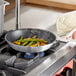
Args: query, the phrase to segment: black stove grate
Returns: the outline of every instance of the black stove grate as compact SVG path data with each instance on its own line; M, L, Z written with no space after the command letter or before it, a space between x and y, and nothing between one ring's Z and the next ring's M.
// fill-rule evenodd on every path
M6 33L7 33L5 32L2 37L0 38L1 40L0 40L0 45L1 47L0 47L0 61L4 61L8 67L14 68L12 69L13 72L15 72L15 71L13 71L13 70L16 70L18 75L19 73L23 74L25 70L25 72L27 72L27 73L30 72L35 66L39 65L42 62L44 61L44 59L47 56L51 55L52 53L56 52L54 51L59 46L60 43L59 43L59 41L56 42L56 44L53 45L54 46L49 49L46 51L40 53L35 53L33 58L30 57L30 58L29 57L27 58L25 56L26 53L20 52L13 49L6 43L4 38ZM10 75L10 76L13 76L13 75L10 75L10 73L7 72L7 70L5 70L3 71L4 73L8 73L8 75L5 76L9 76ZM17 75L14 75L14 76L17 76ZM29 67L31 68L29 69ZM30 70L28 71L28 69ZM18 72L20 72L18 73ZM31 67L30 67L31 66ZM5 72L6 71L6 72ZM14 73L13 73L14 74Z

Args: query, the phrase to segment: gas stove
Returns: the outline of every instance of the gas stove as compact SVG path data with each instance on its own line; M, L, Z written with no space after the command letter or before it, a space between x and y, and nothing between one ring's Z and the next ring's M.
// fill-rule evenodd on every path
M36 53L31 53L33 54L28 53L20 52L11 48L6 42L4 38L4 37L6 33L4 32L3 36L0 38L1 42L0 40L0 47L1 45L0 50L0 76L22 76L26 75L30 72L35 68L45 61L45 60L59 49L63 46L66 44L64 42L56 41L56 42L51 48L44 52Z

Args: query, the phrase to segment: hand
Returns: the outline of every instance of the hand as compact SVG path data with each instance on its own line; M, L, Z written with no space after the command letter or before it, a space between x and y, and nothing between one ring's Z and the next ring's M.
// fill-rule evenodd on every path
M76 39L76 31L74 31L72 35L72 39Z

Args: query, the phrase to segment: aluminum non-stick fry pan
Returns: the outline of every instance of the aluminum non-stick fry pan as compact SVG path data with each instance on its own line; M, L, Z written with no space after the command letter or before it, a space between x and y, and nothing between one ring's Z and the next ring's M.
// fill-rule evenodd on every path
M37 29L33 29L27 28L29 29L25 29L15 30L11 31L6 34L5 39L10 46L11 47L16 50L21 52L32 53L41 52L45 51L51 47L56 40L56 36L51 32L45 30ZM47 44L43 46L34 47L24 46L14 44L13 41L14 41L18 40L21 35L23 38L28 38L34 36L35 35L39 38L43 38L43 39L48 41L48 44Z

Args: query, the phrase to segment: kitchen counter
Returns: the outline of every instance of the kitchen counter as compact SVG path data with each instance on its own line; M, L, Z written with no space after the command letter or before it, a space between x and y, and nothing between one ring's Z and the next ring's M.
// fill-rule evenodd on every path
M49 7L45 7L32 5L22 5L21 8L21 28L35 28L46 29L50 29L50 26L55 25L57 18L57 17L63 13L70 11L68 10L61 9ZM7 30L11 30L15 29L15 20L16 22L15 17L15 10L13 10L9 11L8 14L7 12L5 16L5 20L4 29Z

